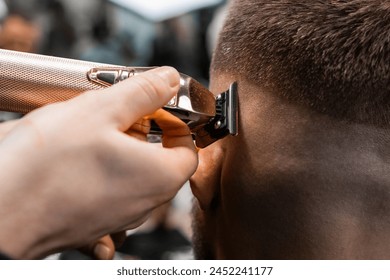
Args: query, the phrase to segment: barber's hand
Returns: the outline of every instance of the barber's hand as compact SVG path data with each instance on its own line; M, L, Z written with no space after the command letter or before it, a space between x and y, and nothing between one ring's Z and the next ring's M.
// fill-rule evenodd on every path
M19 119L14 119L16 120L11 120L3 122L0 123L0 141L19 123Z
M163 141L167 147L169 139L177 139L177 137L189 135L189 130L187 125L179 119L166 111L162 109L158 109L157 111L150 115L144 117L131 126L126 132L129 135L143 141L147 141L147 134L150 130L150 120L154 120L164 132ZM98 240L80 248L79 250L95 259L103 259L101 260L113 259L115 253L115 249L122 245L126 237L126 231L119 232L104 236Z
M126 231L121 231L121 232L104 236L93 242L78 249L83 253L86 254L92 257L92 258L104 260L113 259L115 253L115 249L125 240L126 236ZM7 133L13 129L20 121L16 119L14 120L8 121L0 123L0 140L7 135ZM137 123L134 132L131 128L127 133L128 134L139 139L146 141L146 133L141 129L148 129L140 127Z
M124 133L139 119L154 112L168 102L179 89L179 75L173 68L162 67L126 80L105 90L88 92L69 101L47 106L30 113L18 122L5 136L0 143L0 217L0 250L15 258L37 258L68 247L78 247L93 241L106 234L136 227L142 223L153 209L171 199L195 170L197 165L197 155L189 132L177 134L170 126L164 133L164 123L160 126L163 130L163 147L141 141Z

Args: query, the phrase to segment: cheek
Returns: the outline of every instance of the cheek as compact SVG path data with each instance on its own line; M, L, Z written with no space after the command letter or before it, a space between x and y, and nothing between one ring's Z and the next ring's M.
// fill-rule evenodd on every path
M213 249L215 243L210 232L214 231L209 227L214 224L206 223L205 211L201 210L197 201L194 201L192 212L192 218L193 216L192 225L193 237L192 235L193 248L195 259L215 259L214 252L214 247Z

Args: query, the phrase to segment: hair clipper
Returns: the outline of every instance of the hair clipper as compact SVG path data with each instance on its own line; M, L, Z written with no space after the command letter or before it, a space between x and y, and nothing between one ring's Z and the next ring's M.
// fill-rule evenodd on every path
M0 95L0 110L23 113L27 113L37 108L51 103L68 100L88 90L94 90L104 88L148 70L151 67L130 67L113 65L40 55L6 50L0 50L0 80L1 84ZM180 88L176 96L169 101L163 108L186 123L192 132L197 147L202 148L228 135L236 135L238 123L237 85L233 82L228 89L215 97L212 93L194 79L184 74L180 74ZM154 124L151 129L152 134L161 134L161 130Z

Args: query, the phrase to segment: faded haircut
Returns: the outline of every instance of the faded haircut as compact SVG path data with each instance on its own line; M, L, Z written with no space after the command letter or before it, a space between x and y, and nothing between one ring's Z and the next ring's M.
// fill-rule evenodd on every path
M230 73L239 76L280 95L296 103L308 106L314 110L342 120L386 126L390 125L390 4L389 0L255 0L237 0L232 3L224 26L221 32L210 70L217 73Z

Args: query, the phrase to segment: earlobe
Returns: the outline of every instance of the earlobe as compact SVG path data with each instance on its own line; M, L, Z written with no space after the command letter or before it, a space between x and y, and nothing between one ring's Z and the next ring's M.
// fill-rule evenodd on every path
M199 151L199 164L195 174L191 177L190 182L191 188L194 195L198 200L200 206L203 210L207 210L214 198L218 193L220 189L221 172L222 168L223 156L224 155L223 150L219 142L217 142Z

